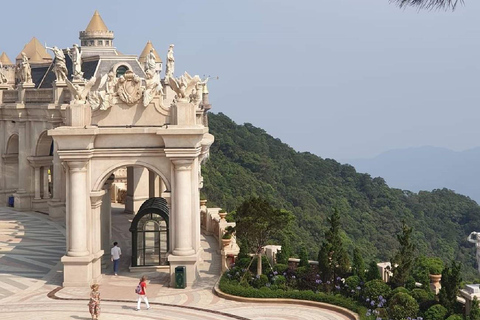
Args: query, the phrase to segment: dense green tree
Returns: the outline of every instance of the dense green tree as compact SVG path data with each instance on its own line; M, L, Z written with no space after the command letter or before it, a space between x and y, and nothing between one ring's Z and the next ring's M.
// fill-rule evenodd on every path
M279 209L275 209L267 200L260 198L253 197L243 202L237 209L234 216L236 224L236 233L241 243L245 242L249 251L258 255L258 259L257 270L257 274L262 274L261 262L262 253L261 249L276 233L280 232L288 226L294 217L287 211Z
M300 252L300 258L299 267L308 267L310 266L309 261L308 253L306 248L307 247L303 246Z
M461 264L454 261L452 261L450 266L447 266L443 269L441 283L441 288L438 296L441 304L448 310L448 314L454 314L457 298L458 292L462 279L460 274L461 270Z
M365 261L389 261L392 253L400 246L393 235L400 233L403 221L413 228L412 239L420 254L438 256L444 261L456 260L463 263L462 276L465 280L472 281L479 275L475 267L475 247L465 240L472 230L480 230L480 208L475 201L447 189L439 189L414 193L409 191L390 188L381 177L373 178L369 174L357 173L351 165L341 164L332 159L325 159L307 152L297 152L281 141L270 136L265 131L250 124L237 125L225 115L209 113L209 130L215 137L215 142L210 149L210 159L202 167L204 182L203 194L211 207L219 206L232 213L244 201L254 195L264 197L277 207L291 212L296 218L286 234L272 236L271 243L284 245L284 235L288 237L291 253L299 251L302 244L306 245L310 257L317 254L318 246L324 239L328 227L327 218L332 207L337 207L342 214L342 239L347 252L353 252L354 245L360 249Z
M448 8L455 9L458 4L463 3L463 0L391 0L389 1L397 3L400 7L411 6L428 9L443 8L447 9Z
M472 301L472 303L469 315L468 314L468 319L471 320L480 320L480 309L479 302L476 296L475 296Z
M365 275L366 281L381 279L381 275L377 265L377 262L373 260L369 263L369 264L367 272Z
M391 284L395 287L403 286L408 278L411 270L413 266L415 250L415 246L412 242L411 237L412 232L412 228L408 227L405 222L403 222L402 229L402 233L397 235L397 239L400 245L400 248L394 256L391 262L393 275L391 279Z
M341 229L340 220L340 215L338 209L334 208L332 215L327 220L329 223L330 227L325 236L325 239L319 250L319 269L324 281L333 281L338 276L344 276L348 271L350 267L350 261L347 252L344 247L340 233Z
M357 276L364 281L365 277L365 264L362 256L359 249L355 246L353 253L352 269L352 273Z
M390 319L397 320L401 320L409 318L415 318L419 310L419 305L413 297L406 293L402 292L398 292L389 300L388 305L388 314Z
M277 252L276 258L276 262L279 264L288 264L288 260L291 256L292 254L292 250L289 238L285 236L283 236L281 244L281 250Z
M448 311L445 307L440 304L436 304L432 306L425 312L424 317L425 320L443 320L447 317Z

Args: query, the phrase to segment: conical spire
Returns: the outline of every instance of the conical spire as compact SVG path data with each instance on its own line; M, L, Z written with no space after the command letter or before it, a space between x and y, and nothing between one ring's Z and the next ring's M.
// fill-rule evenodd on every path
M150 51L152 48L155 55L157 64L158 63L161 63L162 61L159 54L157 52L153 46L152 42L149 40L146 45L141 54L139 57L139 62L143 63L145 62L147 57L150 52Z
M94 14L89 23L85 31L91 32L100 31L108 31L108 29L103 20L99 14L97 10L95 10Z
M6 54L7 53L3 52L2 53L0 56L0 61L4 66L9 65L13 65L13 64Z
M18 55L15 60L21 60L22 58L21 52L25 52L30 61L30 63L39 63L50 62L52 61L52 57L48 54L46 50L40 43L37 38L33 37L30 42L25 45L23 49Z

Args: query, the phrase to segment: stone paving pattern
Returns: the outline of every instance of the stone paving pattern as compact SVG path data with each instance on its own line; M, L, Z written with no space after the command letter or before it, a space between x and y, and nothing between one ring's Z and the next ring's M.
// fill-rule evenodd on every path
M102 311L100 319L141 319L192 320L196 319L209 320L224 320L228 319L251 320L277 319L282 320L348 320L346 316L330 310L297 304L259 303L249 303L226 300L215 295L212 290L219 278L220 272L220 259L216 242L213 237L202 236L202 261L199 266L200 278L191 289L177 289L168 287L168 274L164 272L153 272L145 273L149 278L147 294L152 307L147 311L143 302L141 311L136 311L136 296L134 290L142 274L129 272L130 256L129 244L130 236L128 229L132 216L123 214L122 208L115 206L112 210L112 231L114 240L119 242L123 254L118 277L113 275L109 256L105 257L102 282L100 286ZM65 224L50 221L46 215L33 212L17 212L8 208L0 208L0 313L2 319L91 319L87 307L89 288L61 288L62 278L62 265L59 260L65 251Z

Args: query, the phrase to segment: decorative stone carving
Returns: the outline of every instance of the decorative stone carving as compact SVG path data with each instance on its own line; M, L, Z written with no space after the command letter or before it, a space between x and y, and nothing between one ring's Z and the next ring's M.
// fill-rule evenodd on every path
M53 48L46 46L45 47L45 48L50 50L54 53L55 57L54 64L54 72L56 77L56 81L59 82L64 82L67 78L66 58L62 50L55 46Z
M117 94L120 100L127 104L132 105L138 102L142 98L143 90L142 83L142 79L133 73L132 71L128 70L125 74L118 79L117 86Z
M8 82L8 81L4 73L4 70L2 62L0 62L0 84L4 84Z
M174 45L172 43L169 47L167 54L166 69L165 78L167 83L168 83L168 79L173 78L174 70L174 60L173 49Z
M162 87L160 83L155 75L155 71L153 70L147 70L146 73L146 77L145 82L146 84L145 89L143 93L143 107L147 107L159 91L162 95L163 97L163 92Z
M175 100L183 100L183 101L187 100L187 94L189 94L189 98L196 96L196 86L201 80L199 76L195 75L194 77L190 76L186 71L182 76L177 79L173 77L169 78L169 83L172 89L176 94ZM198 102L200 101L198 98Z
M88 96L88 101L93 111L94 110L106 110L112 106L113 102L113 97L116 96L116 86L117 80L113 72L111 71L107 75L102 76L101 82L97 91L90 92Z
M72 75L74 80L79 80L83 79L83 73L81 70L81 56L82 54L79 49L77 44L73 44L73 48L67 48L67 52L72 61L73 67L73 73Z
M18 64L16 69L17 77L20 83L31 84L32 82L31 71L31 67L29 63L27 55L23 52L21 53L22 57L22 61Z
M97 78L93 77L90 80L81 84L73 83L66 79L67 86L72 96L72 101L79 103L86 103L90 92L97 80Z

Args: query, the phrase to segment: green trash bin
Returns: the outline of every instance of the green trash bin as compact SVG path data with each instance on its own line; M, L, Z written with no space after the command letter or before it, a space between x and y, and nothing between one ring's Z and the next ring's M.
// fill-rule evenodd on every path
M182 288L182 289L186 287L186 270L185 266L177 266L175 269L175 287L178 288Z

